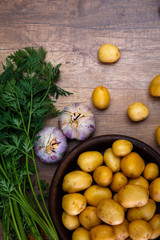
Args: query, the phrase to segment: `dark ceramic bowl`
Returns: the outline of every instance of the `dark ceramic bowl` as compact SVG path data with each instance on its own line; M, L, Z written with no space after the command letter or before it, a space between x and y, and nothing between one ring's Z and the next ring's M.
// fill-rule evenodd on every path
M72 171L78 169L77 163L77 159L79 155L83 152L92 150L96 150L101 152L103 153L107 148L111 147L113 142L116 140L121 139L125 139L131 141L134 147L133 150L134 151L140 154L147 164L149 162L154 162L158 164L160 168L160 155L152 148L146 144L141 141L138 140L127 136L117 135L102 135L104 136L95 137L91 139L85 141L80 144L74 148L65 156L57 170L53 178L50 189L49 200L49 210L60 239L63 240L71 240L72 238L72 231L67 230L64 226L61 219L62 213L62 208L61 204L63 195L66 194L62 189L62 182L64 177L67 173ZM157 212L160 213L160 203L157 203Z

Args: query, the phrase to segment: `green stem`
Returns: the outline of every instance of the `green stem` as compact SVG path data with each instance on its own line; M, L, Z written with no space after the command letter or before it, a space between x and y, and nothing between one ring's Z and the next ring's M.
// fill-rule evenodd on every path
M27 240L26 233L25 235L24 229L22 223L21 217L19 212L19 208L18 207L17 202L13 201L14 210L16 219L17 221L17 225L18 223L20 233L23 240Z
M20 235L20 234L16 221L14 214L13 209L12 203L10 197L9 199L9 204L12 218L15 230L16 233L19 240L23 240Z

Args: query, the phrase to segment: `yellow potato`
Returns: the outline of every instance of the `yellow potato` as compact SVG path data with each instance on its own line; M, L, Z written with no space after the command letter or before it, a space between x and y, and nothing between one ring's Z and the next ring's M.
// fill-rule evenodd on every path
M97 217L96 211L96 207L92 206L87 206L79 215L79 220L81 225L85 228L89 230L90 230L94 227L101 224L102 222L98 216Z
M137 153L136 152L132 152L130 153L126 156L122 158L121 163L121 169L125 176L132 178L136 178L140 176L142 173L145 167L145 163L141 156Z
M133 148L133 144L129 141L124 139L120 139L115 141L114 141L112 145L112 148L113 152L116 156L123 157L130 153L131 152Z
M147 204L149 198L149 194L147 189L141 186L137 185L128 184L123 187L122 187L118 193L118 196L119 202L123 207L128 208L139 207L143 206Z
M84 171L87 172L91 172L95 170L98 166L102 165L103 161L103 156L100 152L96 151L86 151L88 152L84 152L79 155L77 162L78 166Z
M142 176L132 179L129 179L128 184L132 184L139 185L146 188L147 190L149 187L149 182Z
M141 207L137 207L128 209L127 216L128 221L130 221L130 222L134 220L142 219L143 220L148 221L152 218L155 213L156 209L156 203L151 199L149 199L147 204Z
M128 227L129 223L128 223L127 219L124 219L124 220L121 224L113 226L113 229L115 233L116 240L125 240L128 236L129 238Z
M151 82L150 81L149 91L151 95L156 97L160 97L160 75L158 75L154 78L153 78Z
M149 220L149 224L150 224L153 230L153 232L151 238L152 239L157 239L160 235L160 214L155 214L151 220Z
M107 166L113 171L111 172L116 172L120 171L120 166L121 158L115 155L113 152L112 148L109 148L105 150L104 155L104 162L106 165Z
M153 180L159 176L159 168L157 164L155 163L148 163L148 165L147 163L143 172L143 176L148 180Z
M160 125L159 125L156 130L155 136L157 144L160 146Z
M120 57L120 51L118 47L114 45L110 44L105 44L101 46L98 51L98 58L101 62L106 63L113 63L117 61Z
M69 230L74 230L80 226L80 224L78 216L69 215L69 214L64 211L63 210L62 217L62 222L65 227Z
M111 190L115 192L117 192L124 186L128 183L128 180L126 176L121 172L117 172L113 175L113 179L110 185Z
M159 202L160 202L160 177L159 177L155 179L151 182L151 183L149 187L149 192L150 196L154 201Z
M115 240L115 235L112 227L108 225L99 225L91 229L90 233L91 235L91 239L94 240Z
M86 207L87 202L85 197L82 194L78 193L69 193L71 194L67 194L63 196L62 201L62 206L63 210L67 212L70 215L77 215L85 209Z
M110 94L106 87L102 86L99 86L95 88L92 94L92 101L94 106L99 109L105 109L109 106L110 102Z
M124 220L124 211L121 205L112 199L102 199L99 203L97 207L97 216L104 222L110 225L116 225L121 224Z
M73 171L65 175L64 180L63 178L62 188L65 192L72 193L78 192L88 188L92 183L92 176L90 174L83 171L76 170L78 171Z
M149 110L146 105L140 102L136 102L132 104L128 107L127 111L128 115L128 116L131 120L136 122L141 121L147 118L149 114Z
M131 238L131 239L136 240L147 240L151 238L153 230L152 229L152 228L149 223L143 220L135 220L130 223L128 228L129 234Z
M97 167L94 171L93 176L94 181L99 185L103 187L105 187L109 185L112 181L113 174L111 169L109 167L105 166L101 166Z
M77 228L73 233L72 236L72 240L90 240L90 234L89 230L86 229L82 227Z
M100 201L105 198L112 198L112 193L110 189L106 187L102 187L98 185L93 185L91 186L87 189L85 190L84 195L86 197L87 201L88 204L92 206L97 206Z

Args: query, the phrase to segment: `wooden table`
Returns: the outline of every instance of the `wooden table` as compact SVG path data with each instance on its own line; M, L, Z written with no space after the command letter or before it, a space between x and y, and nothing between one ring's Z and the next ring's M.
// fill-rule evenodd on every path
M121 134L130 136L143 141L148 144L160 153L160 149L157 145L155 139L155 132L158 125L160 125L160 98L151 97L149 93L149 85L151 81L156 75L160 74L160 2L157 0L144 0L140 1L132 0L87 0L89 1L80 0L76 1L72 0L51 0L45 1L23 0L1 1L0 2L0 56L1 62L4 62L7 55L20 48L31 46L37 48L42 45L48 52L47 57L54 65L62 62L61 71L61 77L59 80L58 85L66 90L75 93L69 97L60 97L56 104L57 108L61 110L66 106L76 102L81 102L90 106L96 118L96 130L93 136L98 136L104 134ZM107 65L99 62L97 58L97 52L100 46L106 43L110 43L119 47L121 54L119 61L114 64ZM110 106L105 110L101 111L93 107L91 99L92 92L96 86L104 86L109 90L111 97ZM137 101L143 102L149 108L150 113L147 119L138 123L131 122L127 115L127 109L130 104ZM49 184L58 165L46 165L37 161L38 169L40 178L45 178ZM58 118L53 119L47 119L45 124L49 126L57 126ZM69 149L78 144L78 141L69 141Z

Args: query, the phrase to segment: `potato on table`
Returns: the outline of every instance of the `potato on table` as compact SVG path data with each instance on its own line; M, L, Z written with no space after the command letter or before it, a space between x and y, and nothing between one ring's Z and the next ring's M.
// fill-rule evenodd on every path
M137 122L141 121L147 118L149 114L149 110L146 105L140 102L136 102L132 104L128 107L127 111L128 115L128 116L132 121Z
M98 58L101 62L106 63L113 63L117 61L118 61L118 60L120 57L120 51L118 47L112 44L111 44L107 43L109 44L104 44L99 48L98 53Z

